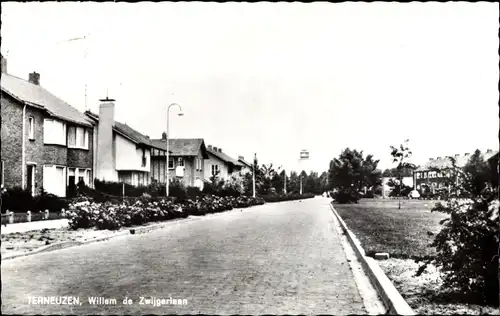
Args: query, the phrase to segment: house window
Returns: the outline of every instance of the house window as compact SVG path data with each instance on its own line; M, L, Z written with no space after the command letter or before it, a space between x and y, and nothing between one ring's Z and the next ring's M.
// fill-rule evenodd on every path
M88 144L89 134L87 129L82 127L70 126L68 128L68 134L67 139L68 147L73 148L88 149Z
M182 157L179 157L178 160L178 166L183 167L184 167L184 161Z
M201 171L202 169L202 160L201 158L197 158L197 170Z
M420 179L420 173L416 173L416 179Z
M142 151L142 161L141 165L142 167L146 167L146 157L145 148L143 148Z
M29 120L29 138L30 140L34 140L34 126L35 122L34 117L30 116L28 120Z
M219 172L219 165L212 165L211 168L212 169L211 172L212 176L214 176L218 174Z
M49 144L66 145L67 141L66 129L66 125L62 122L52 119L44 119L44 127L43 125L44 133L44 144Z
M168 165L168 169L173 169L174 167L174 161L172 157L169 157Z

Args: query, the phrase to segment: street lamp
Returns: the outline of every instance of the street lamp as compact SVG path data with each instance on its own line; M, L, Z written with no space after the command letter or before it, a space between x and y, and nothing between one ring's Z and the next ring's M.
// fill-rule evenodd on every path
M166 195L168 198L169 194L169 173L168 169L169 165L169 146L168 142L169 128L169 113L170 109L173 105L178 107L180 112L179 111L178 116L183 116L182 107L176 103L173 103L168 106L167 111L166 133L166 164L165 168L166 176Z

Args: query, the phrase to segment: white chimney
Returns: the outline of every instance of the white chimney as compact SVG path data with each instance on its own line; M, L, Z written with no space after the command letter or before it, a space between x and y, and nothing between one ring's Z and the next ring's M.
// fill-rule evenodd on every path
M97 153L96 157L97 163L96 167L97 169L96 176L99 180L110 181L117 181L118 179L117 173L115 167L113 135L114 116L115 108L114 99L108 99L106 96L106 99L100 99L101 102L99 110L98 134L97 137Z

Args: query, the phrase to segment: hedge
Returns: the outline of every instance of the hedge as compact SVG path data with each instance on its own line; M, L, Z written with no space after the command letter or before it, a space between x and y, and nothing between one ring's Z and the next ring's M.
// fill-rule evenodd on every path
M315 195L311 193L301 194L278 195L274 195L262 196L265 202L269 202L269 203L286 201L297 200L312 198L314 198Z
M5 213L7 210L13 212L39 211L43 211L47 209L52 212L58 212L63 209L68 209L69 205L68 201L66 199L55 196L55 195L46 193L43 189L40 195L32 196L30 191L19 187L15 187L7 190L1 194L2 201L1 212Z

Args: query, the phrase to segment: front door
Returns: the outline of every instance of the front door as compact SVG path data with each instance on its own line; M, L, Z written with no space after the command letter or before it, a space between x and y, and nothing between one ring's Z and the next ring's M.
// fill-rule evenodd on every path
M28 165L27 168L27 188L30 192L33 197L35 193L35 166L33 165Z

